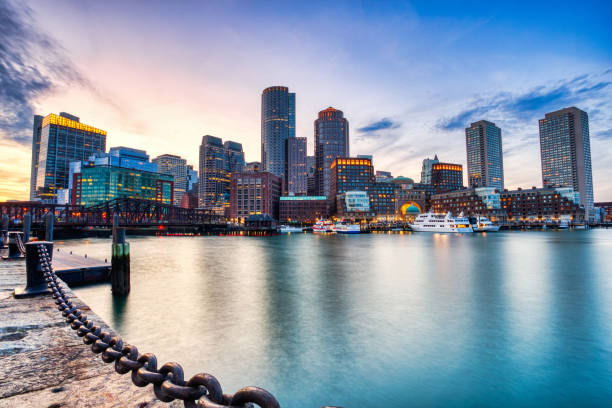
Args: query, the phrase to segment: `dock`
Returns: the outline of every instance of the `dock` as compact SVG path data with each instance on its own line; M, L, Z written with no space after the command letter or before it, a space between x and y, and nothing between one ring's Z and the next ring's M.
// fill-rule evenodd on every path
M67 251L57 247L53 252L52 263L57 275L70 286L84 285L94 283L110 281L111 263L106 260L100 260L82 255L73 254L72 251Z

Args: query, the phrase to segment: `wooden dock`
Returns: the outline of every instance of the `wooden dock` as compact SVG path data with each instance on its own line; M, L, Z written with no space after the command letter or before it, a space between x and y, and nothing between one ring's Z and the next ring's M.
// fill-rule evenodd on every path
M52 261L53 268L58 276L70 286L81 285L100 282L110 282L111 264L106 260L100 260L80 255L73 254L60 248L56 248L53 252Z

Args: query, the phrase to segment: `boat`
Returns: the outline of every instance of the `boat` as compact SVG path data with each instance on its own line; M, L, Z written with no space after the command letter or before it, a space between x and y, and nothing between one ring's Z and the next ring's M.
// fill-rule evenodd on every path
M496 232L500 230L500 226L493 223L487 217L481 216L477 216L475 221L472 226L474 232Z
M570 220L569 216L562 215L561 218L559 225L558 223L558 228L561 229L569 229Z
M353 224L347 222L347 221L344 221L336 223L335 228L335 229L337 233L346 234L357 234L361 233L361 228L359 224Z
M450 212L446 214L438 214L430 212L427 213L419 214L415 219L413 223L409 224L412 230L418 232L431 232L450 233L463 232L470 233L474 231L468 219L461 214L457 217L453 217Z
M336 232L334 224L331 221L327 220L318 220L313 226L313 233L332 233Z
M295 233L304 231L303 230L302 227L291 226L285 225L281 225L280 228L280 232L283 233L288 233L295 232Z
M574 227L574 229L579 230L583 230L588 229L588 225L586 224L575 224Z

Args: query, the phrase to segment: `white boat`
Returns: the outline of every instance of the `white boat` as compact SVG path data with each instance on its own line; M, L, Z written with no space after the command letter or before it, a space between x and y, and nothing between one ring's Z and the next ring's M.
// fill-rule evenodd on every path
M574 229L579 230L584 230L589 228L587 224L576 224L575 226L574 224Z
M480 216L476 216L476 222L472 226L474 232L495 232L499 231L500 227L492 222L486 217Z
M450 212L445 215L428 212L428 213L419 214L410 226L414 232L433 232L448 233L463 232L470 233L474 231L468 219L461 214L459 217L453 217Z
M361 233L361 228L359 224L351 224L345 221L341 222L339 222L335 224L335 229L337 233L346 234L357 234Z
M303 231L302 227L289 226L285 225L281 225L280 228L280 232L282 233L301 232Z
M313 226L313 233L332 233L336 232L334 224L331 221L327 220L321 220L317 221Z

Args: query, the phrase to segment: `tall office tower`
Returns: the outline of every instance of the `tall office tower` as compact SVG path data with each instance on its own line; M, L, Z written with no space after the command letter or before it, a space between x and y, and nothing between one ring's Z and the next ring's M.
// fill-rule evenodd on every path
M39 115L34 115L33 126L32 154L31 167L30 192L30 200L34 200L36 197L36 180L37 176L39 155L43 116Z
M466 143L468 174L469 188L485 187L493 187L503 192L504 187L503 162L501 129L491 122L484 120L472 123L469 127L465 129L466 135Z
M192 192L198 183L198 172L194 169L192 165L188 165L187 168L187 192ZM198 192L196 190L195 193L197 197Z
M316 196L315 179L315 156L307 156L307 196Z
M331 165L336 158L343 157L349 157L349 127L348 120L343 117L343 112L339 110L330 107L319 112L318 117L314 122L315 144L315 188L319 196L329 196L330 192L330 169Z
M222 215L229 205L230 193L230 180L232 172L239 172L243 170L244 166L244 155L241 144L229 141L223 144L222 139L214 136L207 135L203 137L199 153L199 205L204 208L211 209Z
M286 153L285 190L288 195L307 195L307 139L304 137L287 138L286 145Z
M158 165L158 171L163 174L172 175L174 178L174 194L173 205L180 206L182 200L182 196L188 191L188 168L186 160L179 156L168 154L164 154L150 160Z
M279 177L283 177L285 172L285 140L295 137L295 93L289 93L288 87L280 86L273 86L265 89L262 94L261 117L261 158L263 171L267 171L272 173Z
M106 131L81 123L78 117L63 112L59 115L51 114L45 116L40 124L40 143L36 144L37 120L35 116L35 122L32 159L32 173L36 168L34 195L30 194L32 199L40 199L45 202L55 202L58 189L68 189L69 179L69 167L71 162L84 160L97 152L104 152L106 148Z
M431 183L434 187L436 193L452 191L463 189L463 172L462 165L449 163L437 163L432 165L432 181Z
M580 194L580 203L585 207L585 218L592 220L594 206L588 114L574 106L546 114L544 119L539 120L540 145L541 153L542 176L544 188L553 187L571 187Z
M439 162L437 154L436 154L433 159L431 159L427 158L423 160L423 162L421 174L421 183L424 184L432 184L432 168L433 164L438 164Z

